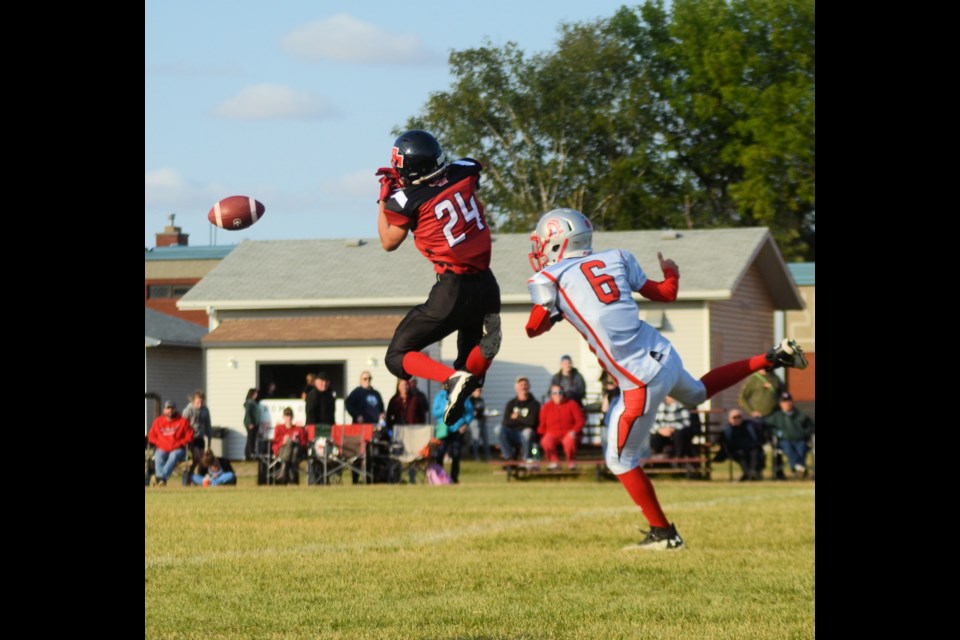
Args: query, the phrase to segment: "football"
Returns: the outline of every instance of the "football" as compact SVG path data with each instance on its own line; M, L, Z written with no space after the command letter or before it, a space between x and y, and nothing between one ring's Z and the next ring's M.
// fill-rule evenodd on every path
M240 230L248 228L254 224L263 216L265 209L263 204L251 197L235 195L223 199L214 204L208 214L208 220L218 227L228 230Z

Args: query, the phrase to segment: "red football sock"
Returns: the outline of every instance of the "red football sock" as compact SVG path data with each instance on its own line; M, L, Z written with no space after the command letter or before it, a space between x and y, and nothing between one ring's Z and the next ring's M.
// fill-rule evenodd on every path
M648 477L641 468L637 467L623 474L617 476L630 496L640 509L651 526L660 527L670 527L669 523L659 503L653 486Z
M480 376L484 374L492 364L492 360L488 360L481 355L479 346L475 346L471 351L467 358L465 366L466 370L476 376Z
M706 388L706 398L708 399L717 393L735 384L755 372L770 366L770 361L766 359L765 355L758 355L751 358L723 365L708 372L700 379Z
M428 379L443 383L455 373L455 370L440 363L430 358L421 352L412 351L405 354L402 362L404 370L409 374L415 377Z

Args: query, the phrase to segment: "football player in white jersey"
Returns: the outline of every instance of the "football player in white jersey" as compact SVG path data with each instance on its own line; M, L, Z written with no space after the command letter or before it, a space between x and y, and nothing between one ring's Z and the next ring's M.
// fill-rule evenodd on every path
M643 513L651 528L642 541L625 549L681 549L684 542L663 512L650 481L639 465L640 453L646 444L659 402L669 395L686 404L695 406L759 370L774 366L805 368L808 364L798 343L788 338L766 353L715 368L698 380L685 370L679 354L659 331L639 319L639 309L631 295L633 291L652 301L671 302L676 299L680 272L676 263L657 254L664 279L661 283L648 278L632 254L621 249L592 253L592 224L581 212L560 207L543 214L530 238L534 245L529 257L535 274L527 283L534 306L525 329L530 338L548 331L559 318L566 318L583 336L605 370L617 379L622 392L612 410L605 461Z

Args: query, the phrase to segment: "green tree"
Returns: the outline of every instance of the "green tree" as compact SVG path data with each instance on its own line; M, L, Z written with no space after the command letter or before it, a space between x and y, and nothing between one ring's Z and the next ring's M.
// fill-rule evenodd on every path
M504 231L528 231L543 212L555 206L570 206L586 212L600 229L769 225L788 258L812 257L815 226L815 37L813 0L676 0L668 12L661 2L648 2L637 9L622 8L612 17L594 22L561 25L555 50L527 58L514 42L498 48L491 45L451 53L450 61L454 82L450 90L431 95L421 115L406 124L434 131L452 155L474 156L486 165L484 198L492 222Z

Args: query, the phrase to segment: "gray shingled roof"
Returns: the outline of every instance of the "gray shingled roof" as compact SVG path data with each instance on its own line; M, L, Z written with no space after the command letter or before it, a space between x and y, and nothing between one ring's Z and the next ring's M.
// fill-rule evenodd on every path
M145 307L145 338L146 346L200 346L202 337L209 333L207 329L185 320Z
M377 239L365 239L361 245L342 239L243 241L181 299L182 308L239 307L246 301L262 306L272 301L290 307L295 300L306 306L327 306L336 300L343 304L372 305L423 300L435 280L432 268L416 249L411 236L393 253L384 252ZM681 271L681 299L720 297L731 292L752 262L756 259L780 308L803 308L798 292L766 227L681 231L678 239L666 239L663 231L595 232L593 246L596 251L618 248L633 252L650 276L660 280L661 274L656 256L658 251L677 262ZM528 234L495 234L491 267L498 279L504 301L519 302L527 298L526 280L532 273L527 256L531 247Z

